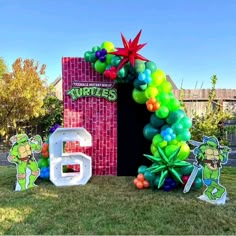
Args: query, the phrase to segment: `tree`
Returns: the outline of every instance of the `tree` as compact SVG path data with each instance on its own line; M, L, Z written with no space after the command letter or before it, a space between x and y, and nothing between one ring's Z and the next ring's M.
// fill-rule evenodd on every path
M0 59L0 78L1 80L3 76L7 71L7 67L3 59L1 57Z
M44 100L44 104L43 107L45 111L45 114L41 116L40 116L36 119L35 119L31 122L33 123L38 126L38 127L46 136L49 132L49 130L53 125L57 124L62 125L63 121L63 102L55 96L48 94Z
M45 65L40 66L38 62L36 62L32 59L27 59L23 60L19 58L12 64L12 72L4 74L0 83L0 134L3 135L7 134L10 128L14 128L16 133L20 128L20 123L24 123L33 118L45 113L43 106L43 101L47 93L47 88L46 81L41 79L41 76L45 74Z
M197 141L201 141L203 136L203 135L210 136L216 136L218 139L222 144L226 144L226 140L224 138L224 134L223 125L224 121L225 121L231 117L231 114L228 112L223 110L223 108L221 104L217 103L216 98L216 93L215 89L217 81L217 76L213 75L211 79L212 88L211 89L208 96L208 100L205 113L201 115L198 115L195 111L193 121L193 125L191 129L192 139Z

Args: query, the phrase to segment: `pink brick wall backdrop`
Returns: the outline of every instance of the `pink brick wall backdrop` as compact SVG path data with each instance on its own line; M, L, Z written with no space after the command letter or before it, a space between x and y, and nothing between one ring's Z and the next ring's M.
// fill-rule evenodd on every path
M110 102L103 98L90 97L82 98L73 101L70 96L66 95L66 92L72 88L73 81L88 82L111 82L111 81L95 71L91 66L92 65L81 58L65 57L62 60L63 95L64 105L64 127L83 127L91 133L93 142L93 146L88 148L79 148L79 150L92 157L92 166L94 175L117 175L117 102ZM69 151L75 151L74 149Z

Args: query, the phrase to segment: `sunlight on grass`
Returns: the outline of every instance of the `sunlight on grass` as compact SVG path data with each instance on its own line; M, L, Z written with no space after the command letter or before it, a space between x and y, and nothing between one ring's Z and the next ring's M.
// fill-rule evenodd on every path
M18 209L11 207L1 207L0 210L0 232L1 236L5 232L9 230L10 230L10 228L16 224L18 224L23 223L26 218L32 213L32 209L31 207L17 208Z

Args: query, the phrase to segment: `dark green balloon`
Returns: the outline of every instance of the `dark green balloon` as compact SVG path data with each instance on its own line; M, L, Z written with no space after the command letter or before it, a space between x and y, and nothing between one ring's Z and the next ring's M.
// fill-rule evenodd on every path
M198 177L197 177L194 182L193 187L195 189L200 189L203 185L203 183L202 178Z
M165 124L165 121L164 120L157 117L155 113L151 115L150 120L151 125L155 128L159 128Z
M142 89L141 85L142 87L143 85L147 87L147 85L145 81L140 81L139 79L135 79L133 83L134 87L139 90L142 91L146 89Z
M84 53L84 59L89 62L90 62L89 59L90 61L90 56L91 52L88 51Z
M143 165L141 165L138 169L138 174L144 174L147 168L147 166Z
M169 115L166 120L168 124L172 124L171 125L178 121L180 118L180 113L177 111L171 111L169 114Z
M185 166L180 169L180 173L183 175L190 175L192 172L194 168L194 166L193 165L189 163L189 165L187 166Z
M150 123L146 125L145 126L143 130L143 134L146 139L152 141L153 137L158 133L158 129L154 128Z
M202 178L202 174L203 170L202 168L199 168L197 175L197 177L198 177Z
M95 52L91 53L90 52L89 62L94 63L95 63L97 59L95 55Z
M156 71L157 69L157 67L155 63L151 61L149 61L145 63L146 69L149 69L152 73Z
M160 180L160 176L158 174L155 178L154 182L154 186L156 186L156 188L159 184Z
M95 46L92 48L92 52L94 52L95 54L95 52L100 50L101 48L99 46Z
M144 176L146 180L150 182L154 180L155 178L155 174L154 174L150 171L146 170L144 173Z

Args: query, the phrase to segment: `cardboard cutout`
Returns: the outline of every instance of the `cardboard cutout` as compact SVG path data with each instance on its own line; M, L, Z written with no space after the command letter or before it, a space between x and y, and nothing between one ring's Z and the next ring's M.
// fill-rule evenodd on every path
M36 186L35 182L38 177L40 173L40 171L38 167L37 161L35 160L34 153L40 153L40 152L42 148L42 138L38 135L36 135L30 138L25 134L17 134L10 138L10 140L12 144L12 146L10 150L8 158L7 158L10 163L12 163L16 164L17 174L17 179L16 184L15 191L22 191Z
M226 146L220 146L218 139L214 136L210 137L204 136L202 144L201 142L189 141L195 146L194 153L196 161L193 166L195 166L185 187L184 193L188 192L196 176L198 168L203 168L202 175L202 179L204 184L206 188L203 194L198 198L202 200L209 202L213 204L225 204L227 193L225 188L220 183L220 171L222 167L222 164L226 164L228 160L228 155L231 149Z

